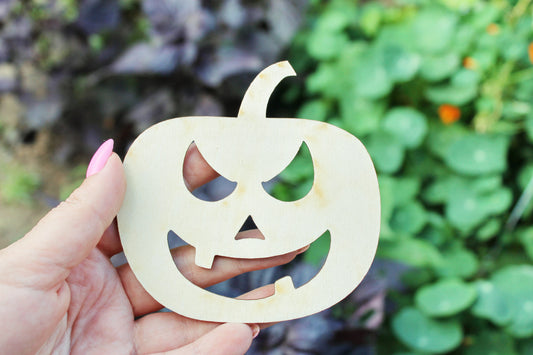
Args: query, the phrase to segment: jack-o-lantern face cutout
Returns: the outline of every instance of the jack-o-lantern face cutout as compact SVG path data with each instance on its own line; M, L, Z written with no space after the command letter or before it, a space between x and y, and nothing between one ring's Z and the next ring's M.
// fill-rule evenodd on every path
M207 321L258 323L293 319L318 312L340 301L358 285L370 267L377 247L380 221L379 191L374 167L364 146L352 135L330 124L302 119L266 118L266 106L271 93L282 78L295 74L288 62L280 62L267 68L253 81L242 102L238 117L187 117L168 120L153 126L140 135L127 153L124 164L128 186L118 221L124 252L134 273L145 289L161 304L184 316ZM275 295L257 300L239 300L214 294L191 283L176 267L167 245L167 234L171 230L196 249L196 264L209 269L216 255L238 258L262 258L285 254L308 245L329 229L331 236L330 252L320 272L306 284L295 289L289 276L281 279L275 283ZM207 202L196 198L188 190L183 179L182 168L187 149L194 141L206 160L218 173L237 183L235 191L221 201ZM314 164L314 184L306 196L294 202L279 201L264 191L262 183L274 177L291 162L303 142L308 146ZM265 239L234 239L247 216L251 216Z

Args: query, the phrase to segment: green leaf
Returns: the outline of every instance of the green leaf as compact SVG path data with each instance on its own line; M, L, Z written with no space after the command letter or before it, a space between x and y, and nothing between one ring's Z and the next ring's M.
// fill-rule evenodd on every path
M444 317L454 315L466 309L472 305L477 296L476 288L457 279L446 279L433 284L425 286L418 290L415 295L415 302L417 307L428 316L435 317Z
M495 286L503 293L508 305L511 310L512 318L511 322L506 328L509 333L515 337L524 338L529 337L533 335L533 266L529 265L520 265L518 266L510 266L498 271L493 275L492 280Z
M321 100L314 100L306 103L301 107L297 114L297 117L305 119L308 119L320 121L325 121L327 117L328 113L328 106Z
M420 190L421 183L419 179L412 177L405 177L403 178L397 178L393 179L394 189L394 194L395 206L400 206L410 202L415 198Z
M356 67L352 78L356 94L364 98L371 99L378 99L387 95L392 91L393 83L379 56L375 53L370 52L365 56L363 57Z
M419 112L411 108L394 108L387 112L383 121L383 129L393 135L407 148L414 148L420 145L427 134L428 128L425 116Z
M427 142L430 151L437 156L444 159L448 153L450 146L461 138L468 134L468 131L463 126L459 124L449 125L444 125L440 123L431 125L428 137Z
M391 237L392 232L389 223L394 209L395 203L395 196L394 179L386 175L382 174L378 176L378 180L380 192L381 206L381 232L380 234L381 238L386 237L384 238Z
M418 15L413 26L413 40L420 51L428 53L440 53L444 52L449 48L455 32L457 23L457 17L451 12L439 7L432 7L421 10Z
M422 63L420 70L420 75L425 79L429 81L439 81L449 77L453 74L458 67L460 63L460 59L459 55L453 52L448 52L441 55L435 56L429 56L425 57Z
M408 307L403 309L395 315L392 321L392 328L394 333L404 344L417 351L432 353L443 353L451 351L459 346L463 337L463 333L459 322L452 320L440 321L429 318L415 308Z
M323 60L332 59L339 56L340 53L347 44L348 42L348 38L345 34L341 33L321 31L313 31L311 34L307 43L307 49L311 57L318 60Z
M482 280L480 280L475 283L478 293L478 298L471 311L477 317L489 319L496 324L501 326L506 324L510 321L512 316L511 309L505 299L505 295L495 286L493 282Z
M484 203L475 192L465 186L458 186L454 189L451 189L448 201L445 210L446 217L455 227L464 232L468 232L483 222L489 215L483 203Z
M306 86L307 90L311 93L322 93L326 97L336 96L334 94L338 85L338 72L337 68L333 65L329 63L321 63L315 72L309 75L306 82Z
M480 197L484 208L488 214L498 214L502 213L506 211L511 207L512 201L512 194L510 189L506 188L500 188L487 195Z
M383 5L379 3L367 3L363 8L358 23L361 28L366 35L372 36L376 34L382 21L383 13L384 12Z
M505 326L506 331L514 337L523 338L529 337L533 335L533 266L529 265L512 265L496 271L489 281L479 281L478 286L479 296L478 300L472 309L472 313L479 317L488 319L501 326Z
M479 263L476 255L467 249L460 247L456 247L444 252L442 255L442 261L435 270L442 277L453 277L468 278L474 275L479 270Z
M406 82L412 79L416 75L421 64L421 59L419 55L407 51L401 47L397 46L388 46L383 49L383 60L385 69L392 80L396 82Z
M449 167L458 172L467 175L475 175L497 173L502 173L506 168L506 159L508 144L508 140L502 136L493 136L478 134L472 134L459 139L451 144L445 157L445 161Z
M389 45L394 46L400 46L408 50L415 50L415 44L412 38L412 26L410 22L406 21L401 23L391 24L383 27L381 31L380 31L376 40L376 44L379 46L385 46Z
M373 160L377 170L382 173L393 173L399 170L403 162L405 153L403 146L396 137L386 132L376 131L368 139L366 146Z
M482 193L489 193L501 187L502 179L501 175L494 175L490 176L482 176L472 181L470 185L475 192Z
M466 104L475 98L478 92L478 85L481 78L477 72L471 70L461 69L453 75L449 84L439 85L428 88L425 94L429 100L437 104L451 104L459 106Z
M340 103L342 119L347 130L351 133L357 136L363 136L377 130L385 111L386 106L383 102L379 101L365 99L352 95L344 95Z
M478 5L479 0L440 0L440 2L444 4L446 6L451 9L462 11L466 11L471 9L476 5Z
M317 21L316 28L316 32L322 32L333 33L342 31L345 27L349 25L351 19L350 15L353 16L353 11L346 11L349 9L345 6L343 10L336 8L330 8L326 11L321 14Z
M476 234L476 238L481 241L487 241L497 236L497 234L501 229L502 224L500 220L495 218L491 218L493 219L488 220L485 224L480 227Z
M438 246L442 246L448 241L454 239L455 234L448 222L444 218L441 214L436 213L432 212L428 212L428 224L421 233L421 237L430 242L434 245Z
M478 70L485 71L489 70L491 68L495 65L497 58L497 52L493 48L489 49L480 49L473 53L470 57L475 61Z
M451 104L459 106L466 104L474 98L477 94L477 86L470 85L464 86L453 85L449 84L450 85L444 85L432 87L428 88L426 92L426 97L432 102L436 104Z
M399 207L395 210L390 222L390 225L393 230L400 233L410 235L414 235L421 231L427 222L427 215L423 206L419 202L413 201Z
M397 240L380 243L380 247L378 250L378 255L383 258L396 260L415 267L433 266L437 265L442 261L441 256L437 248L436 248L431 244L424 240L411 238L402 238Z

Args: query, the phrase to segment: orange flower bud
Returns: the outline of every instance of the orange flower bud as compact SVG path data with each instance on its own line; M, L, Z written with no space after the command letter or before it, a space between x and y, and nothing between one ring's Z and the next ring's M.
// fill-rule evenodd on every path
M529 44L528 49L528 54L530 62L533 64L533 42Z
M500 30L500 26L494 23L490 23L486 28L486 32L491 35L495 35L499 34Z
M448 104L443 104L438 107L438 112L440 119L443 123L448 125L453 123L459 120L461 116L461 112L459 108L456 106Z
M473 70L477 69L478 65L476 60L474 58L470 57L465 57L463 61L463 67L467 69Z

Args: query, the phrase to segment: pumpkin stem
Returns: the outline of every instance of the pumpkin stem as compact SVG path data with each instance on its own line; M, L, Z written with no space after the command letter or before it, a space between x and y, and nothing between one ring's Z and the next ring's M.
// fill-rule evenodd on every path
M282 61L269 66L259 73L252 82L246 92L241 103L237 118L246 117L249 119L261 119L266 118L266 110L269 99L273 91L282 79L288 76L295 76L296 74L294 70L288 61Z

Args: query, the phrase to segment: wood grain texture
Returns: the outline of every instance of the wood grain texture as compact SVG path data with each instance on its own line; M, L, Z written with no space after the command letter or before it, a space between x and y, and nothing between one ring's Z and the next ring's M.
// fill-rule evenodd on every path
M377 178L370 156L360 141L347 132L327 123L296 118L266 118L266 106L273 89L285 76L296 75L288 62L280 62L267 68L257 76L246 93L237 117L187 117L171 119L152 126L140 135L128 151L124 163L128 185L125 200L117 219L124 251L134 273L145 289L159 302L171 310L188 317L206 321L258 323L287 320L306 316L328 308L346 297L361 281L371 265L377 247L380 222L380 202ZM196 249L196 264L209 269L216 255L238 258L264 258L288 253L310 244L327 230L331 233L330 252L320 272L309 282L295 289L289 276L276 281L274 296L257 300L239 300L215 294L194 285L179 272L171 256L167 242L167 234L171 230ZM221 201L207 202L196 198L186 187L183 177L183 166L186 150L193 141L208 163L223 176L238 183L235 191ZM303 142L309 147L314 167L314 183L308 194L295 202L280 202L264 191L262 184L277 175L292 161ZM252 217L265 239L234 239L247 216Z

